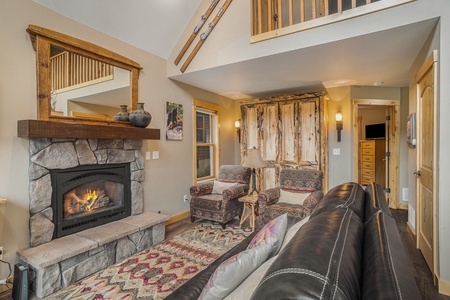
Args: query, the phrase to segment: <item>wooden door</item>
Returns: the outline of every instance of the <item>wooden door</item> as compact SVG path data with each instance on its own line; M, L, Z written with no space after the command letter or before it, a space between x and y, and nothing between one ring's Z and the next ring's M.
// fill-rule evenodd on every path
M429 59L422 67L417 75L418 104L417 108L418 120L418 132L417 136L418 140L417 147L417 172L415 173L417 177L417 198L418 222L417 226L418 242L418 247L422 253L432 273L434 273L435 227L434 175L435 164L434 139L435 134L434 121L435 90L434 59Z

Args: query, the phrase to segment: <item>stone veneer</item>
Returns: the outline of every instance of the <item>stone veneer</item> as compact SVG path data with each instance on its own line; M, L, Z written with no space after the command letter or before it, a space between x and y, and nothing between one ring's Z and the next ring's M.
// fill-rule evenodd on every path
M143 213L143 191L142 182L144 178L144 156L141 150L142 146L142 140L114 140L92 139L65 139L31 138L29 149L30 153L29 178L30 182L29 187L30 203L29 207L30 215L30 247L37 246L52 240L54 229L53 216L54 212L51 207L52 197L52 191L50 169L66 169L84 165L96 165L130 163L131 175L131 211L132 215Z
M65 139L45 138L30 138L29 192L30 200L29 208L30 214L30 248L17 251L17 261L29 268L30 287L39 298L47 296L83 278L101 270L134 254L164 240L165 236L165 223L170 216L148 212L143 212L143 204L144 156L141 150L142 146L142 140ZM132 216L56 239L52 239L54 230L52 203L52 191L50 169L66 169L84 165L122 164L120 163L130 163L131 176L131 210Z

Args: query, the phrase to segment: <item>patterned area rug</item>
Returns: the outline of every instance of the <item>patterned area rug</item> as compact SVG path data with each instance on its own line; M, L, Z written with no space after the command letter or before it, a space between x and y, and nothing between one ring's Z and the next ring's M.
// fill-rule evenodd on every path
M56 300L81 299L163 299L226 252L238 244L247 236L251 234L251 230L228 225L224 231L220 225L209 222L205 222L190 229L184 233L149 248L121 262L82 280L46 298Z

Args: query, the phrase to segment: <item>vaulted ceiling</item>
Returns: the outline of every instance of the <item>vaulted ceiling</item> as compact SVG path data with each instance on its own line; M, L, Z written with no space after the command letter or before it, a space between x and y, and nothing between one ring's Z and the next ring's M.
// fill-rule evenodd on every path
M436 20L427 20L417 23L363 36L290 52L217 67L173 76L172 79L210 91L234 99L294 92L323 90L329 87L349 85L371 85L383 81L383 86L400 87L409 85L409 69L414 59L436 23ZM90 27L163 58L167 59L178 41L187 25L203 0L134 0L130 1L116 0L32 0L38 3Z

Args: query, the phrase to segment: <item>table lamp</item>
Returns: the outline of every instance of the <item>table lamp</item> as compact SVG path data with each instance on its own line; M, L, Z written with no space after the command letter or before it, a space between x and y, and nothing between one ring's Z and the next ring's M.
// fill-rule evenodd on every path
M265 163L262 158L261 153L259 149L253 148L254 149L248 149L247 156L247 157L243 165L245 167L253 168L252 169L252 191L248 194L252 196L253 192L259 193L258 192L256 188L256 168L260 168L265 166Z

